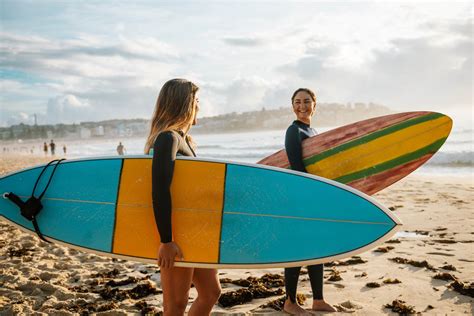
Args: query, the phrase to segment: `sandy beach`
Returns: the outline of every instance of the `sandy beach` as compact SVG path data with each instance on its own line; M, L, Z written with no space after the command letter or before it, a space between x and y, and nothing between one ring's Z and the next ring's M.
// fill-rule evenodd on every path
M473 315L474 310L474 182L472 175L458 176L433 176L412 175L373 196L392 210L405 223L400 234L376 249L361 254L359 258L353 258L325 265L324 298L338 309L338 314L367 315L418 313L436 315ZM97 313L101 315L158 314L162 311L162 301L159 268L155 265L113 259L45 243L0 220L0 315L67 315ZM284 315L283 311L278 311L278 300L284 296L282 269L262 270L219 270L223 289L220 304L215 306L212 315ZM19 169L50 161L50 157L4 156L0 156L0 176ZM312 296L308 276L303 272L300 278L299 293L306 309L311 307ZM196 296L195 290L191 289L189 306Z

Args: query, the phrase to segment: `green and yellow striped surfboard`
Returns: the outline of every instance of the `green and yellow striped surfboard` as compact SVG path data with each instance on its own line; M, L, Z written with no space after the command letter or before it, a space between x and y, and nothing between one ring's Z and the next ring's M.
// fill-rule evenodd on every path
M445 142L452 128L452 119L444 114L433 112L406 112L373 118L337 128L310 138L303 141L303 161L309 173L346 184L367 194L373 194L387 187L403 178L415 170L432 157ZM257 163L284 168L289 168L289 163L285 150L281 150Z

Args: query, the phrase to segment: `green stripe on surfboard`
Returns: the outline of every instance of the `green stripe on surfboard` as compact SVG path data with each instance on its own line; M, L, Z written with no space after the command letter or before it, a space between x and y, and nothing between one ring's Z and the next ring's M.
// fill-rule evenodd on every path
M418 150L404 155L383 163L377 165L357 172L339 177L333 180L337 181L341 183L348 183L359 179L364 177L371 176L409 162L421 157L427 154L431 153L435 153L443 144L446 141L447 137L438 140L431 144Z
M372 133L362 137L333 148L303 160L306 167L331 156L338 153L356 146L361 145L373 140L392 133L427 121L433 120L442 117L446 115L438 113L432 113L425 115L409 120L403 122Z

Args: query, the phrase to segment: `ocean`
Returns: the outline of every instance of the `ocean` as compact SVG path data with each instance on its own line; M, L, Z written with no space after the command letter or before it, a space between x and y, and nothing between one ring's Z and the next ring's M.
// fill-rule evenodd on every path
M193 136L197 147L197 156L205 158L212 158L233 161L254 163L265 157L274 153L284 147L284 140L285 130L273 130L271 131L258 131L239 133L211 134L198 134ZM452 131L446 142L436 154L424 165L415 172L419 174L436 174L465 175L474 174L473 153L474 146L473 131L472 127L454 126ZM126 148L126 154L143 154L145 137L138 138L108 139L100 139L94 138L86 140L56 140L57 147L56 154L62 154L63 145L67 146L67 158L79 158L97 156L107 156L116 155L116 148L120 140ZM26 141L19 143L10 143L6 146L9 153L13 151L24 154L42 154L42 141L36 143ZM316 129L319 134L333 128L328 127Z

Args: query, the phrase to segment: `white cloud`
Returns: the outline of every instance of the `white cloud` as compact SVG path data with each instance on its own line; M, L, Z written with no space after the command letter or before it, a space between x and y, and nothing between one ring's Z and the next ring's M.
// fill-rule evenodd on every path
M34 124L34 115L29 114L24 112L12 111L4 109L0 109L0 126L8 126L17 124L21 123L30 125Z
M48 101L46 117L48 124L67 123L79 123L79 122L92 119L94 116L94 110L89 103L88 100L82 100L73 95L69 94L70 95L65 95L59 96L52 98Z
M372 101L391 105L397 110L412 110L419 106L428 106L441 111L448 104L457 104L462 107L472 106L472 58L472 18L465 8L472 8L471 4L427 4L419 5L379 2L345 3L266 3L228 6L216 3L180 5L171 4L161 5L121 3L113 7L103 4L76 4L67 6L55 5L57 14L50 17L30 9L31 17L22 16L26 10L8 11L9 16L18 16L17 20L5 19L0 37L0 66L5 77L0 81L2 125L14 113L48 113L48 99L61 112L65 120L71 119L77 107L65 96L73 96L93 114L91 119L150 117L160 87L169 79L177 77L190 78L201 87L202 116L287 105L292 92L299 87L309 87L317 90L320 102Z
M449 33L441 33L436 35L422 36L415 38L393 38L386 48L373 50L370 54L372 58L366 58L361 64L356 67L343 63L331 63L330 60L337 60L344 46L339 46L339 49L325 46L308 47L306 55L293 62L279 68L280 73L288 74L286 82L298 82L312 84L332 99L342 101L348 101L360 99L371 100L395 106L400 106L406 110L419 106L439 106L450 103L472 105L472 38L453 36ZM450 41L442 40L451 37Z
M233 112L242 112L252 110L261 106L267 93L271 88L272 83L258 76L252 76L254 77L237 78L226 84L218 83L207 83L202 85L201 94L201 99L209 99L212 106L212 115Z

